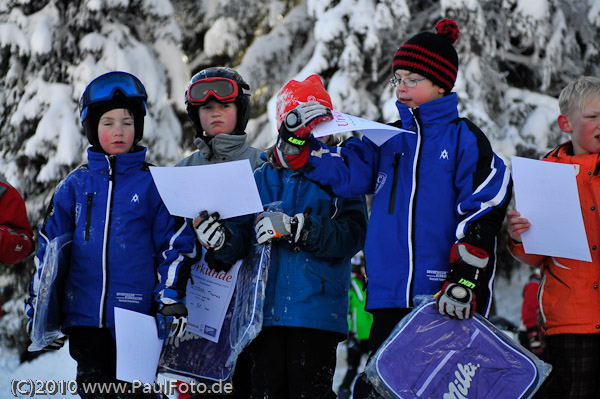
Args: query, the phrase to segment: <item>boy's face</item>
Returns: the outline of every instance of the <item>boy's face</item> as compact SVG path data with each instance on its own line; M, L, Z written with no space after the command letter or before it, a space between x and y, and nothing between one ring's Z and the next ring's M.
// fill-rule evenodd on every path
M128 153L132 146L135 134L133 116L127 109L117 108L104 113L100 118L98 126L98 137L100 144L105 152L110 155Z
M558 118L558 122L561 129L566 132L571 134L572 142L575 155L586 153L600 153L600 94L592 97L587 101L582 109L577 109L569 115L561 114Z
M198 108L199 116L202 127L208 136L214 137L219 134L232 134L237 124L237 105L233 102L223 103L211 100Z
M419 80L414 88L407 88L403 81L398 85L395 92L398 102L411 108L415 108L427 102L443 97L445 90L435 85L430 79L421 80L424 79L422 75L406 70L399 69L395 71L395 77L398 79L410 79Z

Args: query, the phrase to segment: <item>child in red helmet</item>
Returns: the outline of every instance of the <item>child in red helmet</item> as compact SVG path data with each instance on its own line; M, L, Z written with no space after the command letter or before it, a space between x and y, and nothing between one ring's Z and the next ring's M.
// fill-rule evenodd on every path
M276 159L277 155L274 148L265 154L268 162L255 170L254 174L265 212L246 218L244 223L225 222L213 215L198 225L197 232L202 243L215 249L215 257L226 263L245 257L252 240L258 245L271 244L271 257L265 295L263 327L259 335L247 348L252 360L252 398L276 397L297 398L335 398L332 385L336 362L337 344L348 336L347 316L351 257L362 248L366 231L367 215L365 197L337 198L292 169L280 167ZM305 80L289 82L278 95L279 121L291 133L308 129L332 103L319 77L314 75ZM296 119L284 117L290 109L297 109ZM309 104L298 110L298 103ZM295 135L280 136L279 141Z

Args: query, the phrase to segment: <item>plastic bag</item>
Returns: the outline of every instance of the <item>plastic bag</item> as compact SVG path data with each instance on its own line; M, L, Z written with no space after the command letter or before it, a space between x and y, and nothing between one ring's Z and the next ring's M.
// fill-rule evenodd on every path
M217 344L190 332L186 332L182 339L170 338L165 341L159 362L159 372L168 377L186 381L192 379L198 381L226 381L231 379L237 358L242 351L258 334L262 327L262 314L270 255L270 245L254 245L249 256L240 266L235 290L226 314Z
M416 299L424 301L398 323L390 335L368 362L366 369L366 374L379 393L386 398L419 398L468 399L481 398L492 399L531 398L551 370L551 366L545 363L511 339L479 314L470 319L460 320L440 315L436 308L435 301L430 297Z
M27 350L31 352L42 350L55 340L64 336L61 330L62 319L61 312L62 299L64 294L64 282L69 266L72 240L70 236L66 235L54 239L47 245L42 264L37 272L39 276L39 284L34 289L33 307L34 313L30 335L31 343Z

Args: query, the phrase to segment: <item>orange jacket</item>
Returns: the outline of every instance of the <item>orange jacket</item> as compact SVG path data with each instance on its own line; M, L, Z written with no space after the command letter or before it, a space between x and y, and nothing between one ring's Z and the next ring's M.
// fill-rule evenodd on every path
M579 334L600 333L600 154L592 153L573 156L571 141L559 146L545 157L543 161L571 164L575 165L577 183L585 229L592 258L592 263L571 259L529 254L525 254L522 243L516 243L509 238L509 250L516 259L531 266L540 266L542 276L538 296L542 324L548 335L559 334ZM560 187L556 190L560 194Z

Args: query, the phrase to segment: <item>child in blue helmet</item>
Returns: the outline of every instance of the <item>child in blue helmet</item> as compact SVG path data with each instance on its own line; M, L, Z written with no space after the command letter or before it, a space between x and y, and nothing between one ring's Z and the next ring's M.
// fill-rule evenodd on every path
M61 303L63 332L69 337L70 354L77 362L77 378L81 397L93 397L81 390L84 383L116 383L116 357L114 308L119 307L147 314L156 314L160 337L165 338L170 334L183 334L186 324L185 289L191 264L196 256L194 233L184 219L171 216L163 203L155 186L145 158L147 149L137 144L142 138L147 95L144 86L135 76L124 72L110 72L94 79L86 88L80 100L80 114L84 131L91 145L88 149L88 163L72 171L57 187L39 232L39 248L35 257L37 271L33 277L31 295L28 300L27 315L33 319L36 289L44 264L44 255L52 241L66 236L72 239L69 264L64 283L64 296ZM60 341L50 347L60 347Z

